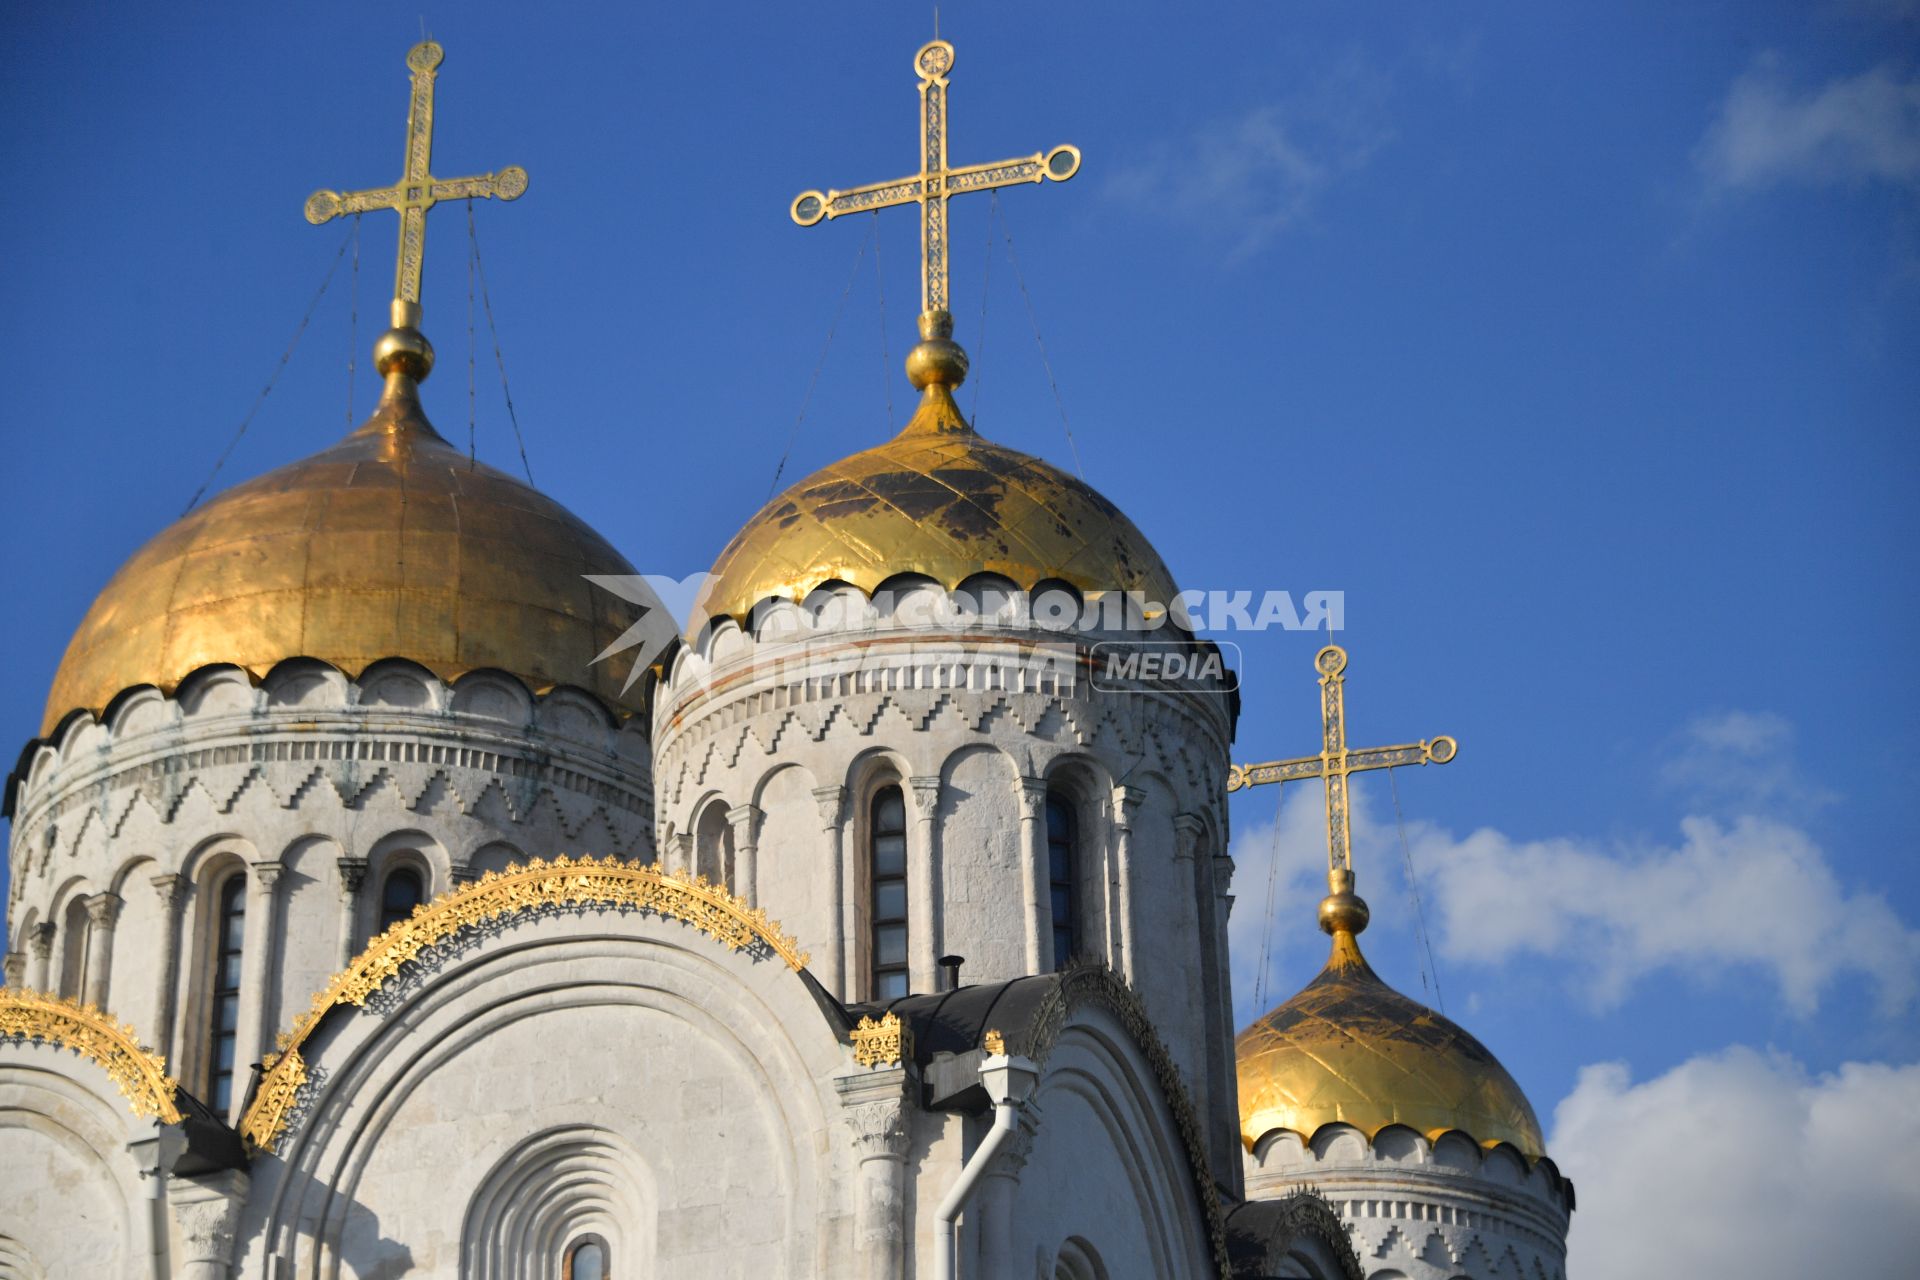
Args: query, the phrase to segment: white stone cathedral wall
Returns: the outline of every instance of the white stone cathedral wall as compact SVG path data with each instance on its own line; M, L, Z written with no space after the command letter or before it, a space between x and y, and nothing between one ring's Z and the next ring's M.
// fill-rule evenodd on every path
M1246 1159L1249 1198L1278 1198L1307 1185L1326 1198L1349 1227L1368 1276L1398 1276L1410 1280L1448 1280L1459 1275L1520 1280L1565 1280L1565 1237L1571 1212L1565 1187L1551 1159L1530 1161L1508 1145L1482 1149L1463 1133L1446 1133L1433 1140L1402 1126L1386 1127L1370 1141L1352 1126L1332 1123L1308 1139L1282 1129L1263 1137Z
M752 886L736 873L728 881L797 936L824 985L847 1002L871 999L867 816L875 789L900 784L908 811L911 986L922 993L939 989L938 955L964 956L963 983L990 983L1054 968L1040 797L1056 786L1075 804L1080 950L1107 962L1140 989L1204 1112L1223 1181L1236 1180L1230 1011L1225 995L1225 780L1231 724L1225 697L1150 685L1112 693L1085 677L1085 650L1060 637L973 617L944 633L901 621L926 614L913 587L875 603L843 586L818 593L808 606L779 605L757 619L753 634L724 619L677 653L655 702L658 847L667 866L707 871L722 817L736 863L755 867ZM838 838L840 900L835 902L832 848ZM1028 841L1038 841L1038 874L1029 869ZM920 805L935 804L931 830L922 823ZM930 884L913 868L935 867Z
M479 671L448 686L406 661L375 664L356 682L323 664L294 659L255 685L234 668L209 668L189 678L171 698L147 689L121 697L103 722L79 716L29 755L17 793L10 846L9 961L26 985L83 996L97 988L88 905L116 895L122 901L110 927L106 1008L163 1055L189 1092L204 1094L215 908L222 878L237 874L247 881L247 949L238 1088L246 1086L246 1068L376 929L384 874L402 863L419 869L428 898L449 891L458 881L530 856L574 852L651 860L653 802L646 725L617 719L584 693L563 688L536 699L512 677ZM365 860L364 882L350 903L340 859ZM35 927L51 920L57 929L44 961L36 955Z
M590 909L516 918L400 974L365 1009L343 1008L302 1048L313 1083L275 1157L258 1163L242 1232L245 1274L324 1273L478 1278L557 1278L564 1246L589 1231L606 1237L614 1274L737 1277L832 1275L846 1255L854 1163L831 1080L852 1062L802 981L775 957L733 951L685 924L651 915Z
M100 1069L60 1047L34 1042L0 1044L0 1258L30 1259L35 1271L22 1266L15 1274L49 1277L145 1275L146 1242L151 1241L153 1214L129 1142L153 1126L133 1119L114 1085Z
M965 957L962 980L970 983L1002 981L1028 973L1023 885L1022 831L1016 766L1005 751L982 744L959 747L944 763L939 803L941 950ZM1051 935L1042 963L1051 969Z
M1175 1122L1140 1051L1105 1009L1077 1009L1047 1058L1045 1071L1031 1104L1031 1135L1016 1143L1017 1185L990 1175L963 1239L972 1277L1056 1275L1063 1256L1091 1259L1093 1268L1064 1274L1105 1276L1112 1280L1168 1280L1214 1276L1209 1245L1193 1174ZM1008 1214L1004 1245L997 1245L987 1219L994 1211Z
M762 778L752 801L764 813L757 852L756 901L780 903L776 918L784 929L803 940L803 946L830 947L832 906L827 848L814 790L820 785L812 771L799 764L777 765Z

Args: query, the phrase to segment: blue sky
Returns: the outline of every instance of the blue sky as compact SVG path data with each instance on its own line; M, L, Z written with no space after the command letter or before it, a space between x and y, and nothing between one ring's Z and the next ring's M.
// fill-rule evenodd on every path
M976 372L960 398L992 437L1068 465L1073 459L1004 242L1009 230L1087 478L1134 516L1188 587L1345 591L1354 741L1458 735L1459 761L1399 778L1399 798L1447 1008L1490 1043L1525 1086L1583 1192L1574 1245L1602 1276L1650 1264L1605 1224L1653 1215L1700 1169L1672 1159L1674 1191L1636 1173L1626 1133L1700 1132L1708 1169L1755 1164L1766 1125L1844 1150L1823 1115L1920 1135L1920 894L1908 777L1920 743L1915 412L1920 392L1920 62L1912 3L1835 0L1803 5L946 4L942 32L957 44L951 154L966 163L1076 142L1086 162L1074 181L954 204L954 310ZM912 396L898 369L916 311L916 227L904 211L877 220L885 325L864 217L798 230L785 213L796 191L902 175L915 162L913 50L932 33L930 10L860 6L440 7L424 17L443 44L435 170L529 169L527 198L476 210L490 292L534 477L653 574L696 573L761 502L791 437L788 479L885 436ZM0 146L14 197L0 204L0 373L10 391L0 513L9 566L0 725L25 742L68 634L114 567L187 504L268 376L343 240L300 217L307 192L379 185L398 175L415 7L13 6L0 21ZM350 270L336 276L281 380L220 475L222 486L322 447L346 429L351 349L361 413L377 391L363 351L381 326L395 232L390 214L362 225L358 343L349 339ZM1314 749L1313 635L1247 634L1240 759ZM426 401L446 435L467 438L466 226L457 206L432 218L425 310L442 362ZM1316 795L1298 789L1282 814L1271 998L1296 990L1319 964ZM1391 794L1365 787L1357 869L1377 914L1369 954L1403 990L1422 984ZM1236 798L1240 1006L1251 1017L1276 801L1270 790ZM1778 1192L1827 1217L1915 1210L1913 1158L1863 1188L1726 1184L1725 1205ZM518 458L481 328L476 433L481 456L513 470ZM1794 1255L1752 1224L1724 1238L1752 1275L1786 1274ZM1848 1250L1888 1247L1889 1233L1832 1226ZM861 263L823 363L820 353L857 256Z

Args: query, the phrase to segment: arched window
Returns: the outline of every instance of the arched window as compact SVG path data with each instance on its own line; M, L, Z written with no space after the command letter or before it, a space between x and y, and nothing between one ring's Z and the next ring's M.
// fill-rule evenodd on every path
M208 1101L215 1113L224 1116L231 1111L235 1073L247 887L244 875L234 874L221 883L217 898L213 960Z
M85 893L76 893L67 905L63 921L56 936L61 948L58 992L63 997L78 999L84 994L88 936L91 926Z
M608 1253L605 1243L597 1237L587 1236L577 1240L569 1246L563 1262L562 1280L609 1280Z
M1064 969L1079 949L1079 934L1076 895L1076 826L1073 808L1069 800L1057 792L1049 792L1045 805L1054 964L1056 970Z
M876 790L871 802L869 830L870 841L871 947L872 997L877 1000L890 1000L907 995L909 990L906 855L906 817L902 790L895 784Z
M419 871L409 866L402 866L390 871L382 886L378 931L383 931L395 923L410 918L414 910L424 899L423 881Z

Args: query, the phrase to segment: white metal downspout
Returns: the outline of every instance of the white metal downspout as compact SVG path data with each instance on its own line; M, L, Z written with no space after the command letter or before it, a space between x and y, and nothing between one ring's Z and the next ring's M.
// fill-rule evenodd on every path
M1022 1108L1037 1082L1037 1070L1030 1060L999 1055L986 1058L981 1067L981 1079L995 1108L994 1122L987 1136L962 1167L951 1189L938 1207L936 1218L936 1280L953 1280L956 1274L955 1223L997 1154L1013 1134Z

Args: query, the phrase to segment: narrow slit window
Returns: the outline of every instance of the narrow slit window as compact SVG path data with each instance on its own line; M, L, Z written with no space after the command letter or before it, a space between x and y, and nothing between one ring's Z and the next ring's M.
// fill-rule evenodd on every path
M398 922L410 918L414 910L424 899L424 889L421 874L412 867L401 867L392 871L385 879L382 890L378 931L383 931Z
M1079 949L1078 916L1076 898L1076 834L1073 808L1065 797L1057 793L1048 793L1045 810L1049 872L1054 969L1064 969Z
M220 889L217 905L211 1008L210 1062L208 1095L211 1108L223 1116L231 1112L236 1062L243 948L245 931L246 883L244 875L229 876Z
M906 848L906 817L902 790L897 786L888 786L874 793L870 814L871 951L872 995L876 1000L893 1000L909 992Z

